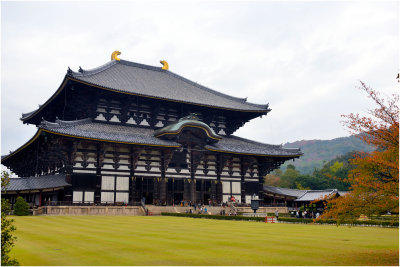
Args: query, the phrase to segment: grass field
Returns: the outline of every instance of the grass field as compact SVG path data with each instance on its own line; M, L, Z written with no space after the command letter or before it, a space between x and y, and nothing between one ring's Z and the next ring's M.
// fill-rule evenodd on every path
M213 220L172 217L74 216L31 216L29 217L15 217L16 233L18 239L12 253L19 261L21 265L398 265L399 257L399 234L398 229L367 227L326 226L322 225L267 224L258 222Z

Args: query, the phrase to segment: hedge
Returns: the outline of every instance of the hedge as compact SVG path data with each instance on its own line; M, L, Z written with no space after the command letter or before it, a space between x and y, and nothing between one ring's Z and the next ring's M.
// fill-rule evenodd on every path
M307 224L311 223L320 224L333 224L354 225L365 225L372 226L393 227L398 227L400 222L396 221L382 221L370 220L366 221L352 220L343 221L339 223L335 220L332 219L328 220L315 220L311 219L295 218L280 218L277 220L283 222L298 223L302 223Z
M160 214L163 216L190 217L191 218L202 218L224 220L230 220L251 221L265 222L265 217L259 217L237 216L233 216L211 215L200 214L180 213L170 213L164 212ZM338 223L345 225L366 225L371 226L394 227L399 227L399 221L390 221L392 222L384 221L376 221L372 220L366 221L361 221L353 220L351 221L345 221ZM295 223L301 223L308 224L312 223L319 224L333 224L338 225L337 220L318 220L314 222L314 219L292 218L283 218L279 217L278 221L282 222Z
M253 221L257 221L264 222L265 218L263 217L258 217L238 216L233 216L213 215L200 214L180 213L174 213L162 212L161 215L164 216L172 216L181 217L200 218L214 219L223 220L236 220Z

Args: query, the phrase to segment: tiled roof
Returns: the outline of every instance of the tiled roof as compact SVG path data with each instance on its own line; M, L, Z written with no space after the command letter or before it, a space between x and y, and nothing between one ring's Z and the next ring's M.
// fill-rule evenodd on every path
M329 189L325 190L309 190L295 201L313 201L318 199L322 199L326 197L332 196L337 193L338 193L337 189Z
M294 157L301 156L302 152L298 149L285 149L280 145L273 145L261 143L232 135L228 137L225 137L217 143L212 145L207 145L206 148L212 150L223 152L234 153L238 153L258 155L283 156L286 157Z
M93 122L89 119L74 121L62 121L58 120L54 123L44 121L39 127L43 129L55 133L76 137L109 141L148 145L180 147L179 143L154 137L154 130L147 128L135 127ZM302 154L300 150L296 149L284 149L279 145L269 145L230 135L230 137L224 137L215 144L206 146L205 148L211 150L230 153L280 156L289 157L296 157Z
M7 187L6 186L6 191L16 191L31 190L44 189L61 187L70 186L70 184L65 181L65 175L59 174L54 175L50 175L34 177L22 178L11 178Z
M93 85L117 91L125 92L148 97L175 101L214 107L244 111L251 111L267 113L269 111L268 104L263 105L250 103L246 102L246 98L237 98L216 91L196 83L167 70L164 70L160 67L156 67L122 60L118 61L113 60L103 66L90 70L81 70L78 72L68 71L67 75L72 78Z
M277 187L270 186L264 185L263 189L265 190L263 191L269 192L275 194L287 196L295 197L297 198L303 195L308 191L306 190L302 190L285 188Z
M90 139L119 142L137 144L160 146L166 146L179 147L180 145L172 141L164 140L157 138L153 136L154 130L147 128L135 127L91 122L90 118L85 120L69 121L65 121L57 120L55 123L43 121L39 128L56 133L76 137L80 137Z

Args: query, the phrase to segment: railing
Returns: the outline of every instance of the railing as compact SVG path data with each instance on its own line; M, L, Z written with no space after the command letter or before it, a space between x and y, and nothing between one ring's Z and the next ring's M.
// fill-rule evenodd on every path
M272 203L266 203L261 206L263 207L286 207L288 206L284 204L286 203L274 203L276 204Z
M87 202L87 203L68 201L50 201L48 202L44 202L43 201L42 206L140 206L141 204L141 202L132 201L127 203L121 202L103 202L99 203ZM39 206L35 204L30 206Z

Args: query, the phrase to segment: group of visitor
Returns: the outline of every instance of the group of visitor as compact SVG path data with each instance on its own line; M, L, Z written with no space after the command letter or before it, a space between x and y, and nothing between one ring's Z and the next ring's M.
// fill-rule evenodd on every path
M296 218L313 219L319 218L320 214L317 210L316 214L314 211L308 211L306 210L303 212L296 211Z

